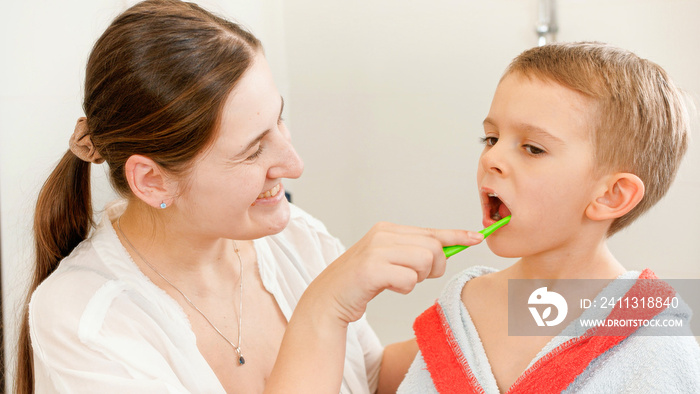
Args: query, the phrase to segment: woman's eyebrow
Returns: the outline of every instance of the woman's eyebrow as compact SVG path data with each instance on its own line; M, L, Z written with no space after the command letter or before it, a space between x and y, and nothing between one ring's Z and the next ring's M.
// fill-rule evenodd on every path
M262 140L267 134L271 132L271 129L267 129L255 138L242 150L240 152L237 156L241 156L243 155Z
M260 134L255 138L243 149L241 151L237 156L240 156L244 154L254 146L260 142L270 131L271 133L271 129L267 129ZM279 117L277 118L281 118L282 112L284 108L284 100L282 96L280 96L281 102Z

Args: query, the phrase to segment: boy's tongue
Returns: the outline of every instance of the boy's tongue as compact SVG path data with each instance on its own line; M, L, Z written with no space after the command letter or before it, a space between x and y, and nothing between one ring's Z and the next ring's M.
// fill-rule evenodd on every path
M499 215L503 218L508 216L512 214L505 204L501 204L498 210Z
M505 204L501 203L500 203L498 208L496 212L493 214L491 218L495 220L499 220L512 214Z

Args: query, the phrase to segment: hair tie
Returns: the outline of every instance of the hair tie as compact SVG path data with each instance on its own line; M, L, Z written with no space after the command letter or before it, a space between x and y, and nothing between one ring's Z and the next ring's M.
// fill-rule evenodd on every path
M83 161L99 164L105 161L104 160L94 146L88 133L87 119L85 117L81 117L77 121L74 132L71 137L69 142L69 146L72 153Z

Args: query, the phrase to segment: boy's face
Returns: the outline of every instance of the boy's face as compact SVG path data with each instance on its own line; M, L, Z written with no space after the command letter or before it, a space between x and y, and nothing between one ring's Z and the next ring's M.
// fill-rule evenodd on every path
M567 246L579 235L585 220L585 209L595 196L594 190L598 183L594 175L594 154L591 138L595 105L593 101L579 93L553 82L527 77L519 73L512 73L504 78L497 88L487 117L484 121L484 149L480 157L477 178L483 209L483 223L485 227L508 214L512 215L511 222L487 239L489 247L498 255L506 257L533 256Z

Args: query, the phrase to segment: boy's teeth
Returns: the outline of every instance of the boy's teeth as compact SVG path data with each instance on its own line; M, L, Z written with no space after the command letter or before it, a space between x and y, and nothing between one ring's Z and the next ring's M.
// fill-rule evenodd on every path
M280 189L280 185L279 184L275 186L272 189L260 194L257 199L268 198L275 196L278 193Z
M502 218L499 212L494 213L491 217L492 219L497 221L501 219L502 219Z
M499 196L495 193L488 193L487 195L490 197L497 197Z

